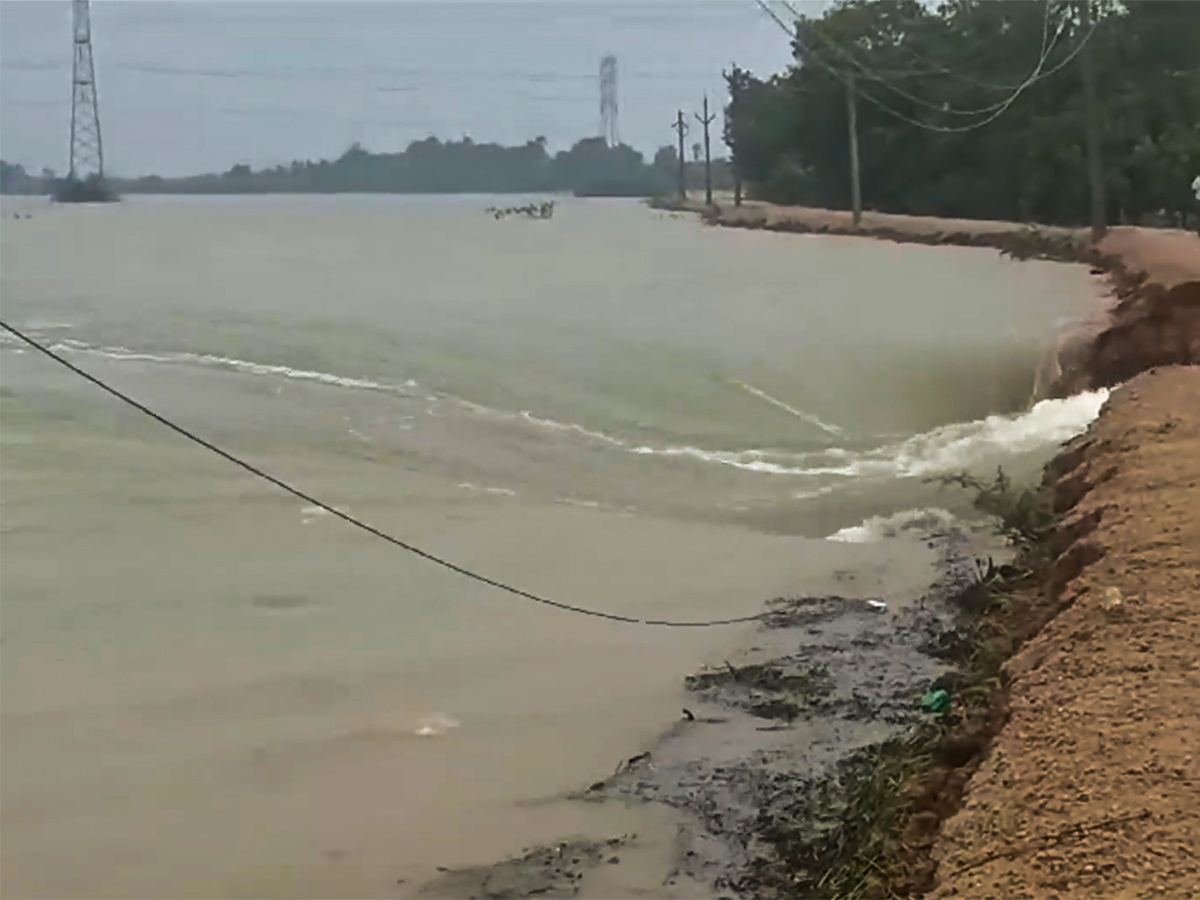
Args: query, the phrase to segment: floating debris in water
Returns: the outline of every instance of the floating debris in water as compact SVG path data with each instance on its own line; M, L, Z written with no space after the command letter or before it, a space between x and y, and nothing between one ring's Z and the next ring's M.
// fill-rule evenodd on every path
M487 208L485 212L491 214L497 220L513 215L518 215L533 219L552 219L554 208L554 200L540 203L531 203L523 206L502 208L492 207Z

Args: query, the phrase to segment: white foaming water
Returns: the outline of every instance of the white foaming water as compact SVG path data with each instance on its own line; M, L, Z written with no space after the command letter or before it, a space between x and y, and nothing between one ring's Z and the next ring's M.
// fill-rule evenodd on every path
M460 723L453 718L443 713L435 713L421 718L414 734L424 737L444 736L450 729L458 727Z
M603 506L599 502L591 500L585 500L567 497L565 498L558 498L556 502L566 505L590 509L599 509Z
M917 477L969 466L983 458L997 454L1019 453L1068 440L1083 431L1097 417L1109 394L1106 388L1061 399L1040 401L1026 412L1013 416L991 415L981 420L944 426L906 440L898 445L867 454L858 468L852 463L847 474L865 473L882 464L884 472L901 477Z
M458 483L458 488L469 491L501 496L517 496L517 491L507 488L482 486L468 482Z
M626 446L624 441L606 434L572 423L564 423L549 419L538 417L529 412L524 410L519 413L520 418L527 422L558 431L572 432L594 440L616 446Z
M690 446L675 447L633 446L625 440L581 425L537 416L526 409L513 414L453 396L429 397L429 402L453 401L478 414L514 419L556 432L570 434L642 455L691 459L764 474L789 476L886 477L905 478L920 477L970 466L995 455L1019 453L1067 440L1085 429L1098 414L1109 394L1104 389L1061 399L1042 400L1022 414L989 416L983 419L945 425L892 444L865 451L852 451L837 447L802 453L762 449L735 451L711 450ZM223 368L256 375L310 381L344 388L386 392L408 397L417 382L409 378L404 385L214 355L183 352L144 353L121 347L94 346L75 339L61 339L50 347L56 351L93 354L110 360ZM843 434L843 429L793 407L744 382L732 381L736 386L831 434ZM426 414L437 416L432 406ZM351 430L359 439L370 439Z
M687 458L736 467L745 470L779 475L912 478L967 467L996 454L1018 453L1065 441L1082 432L1095 419L1109 394L1104 389L1061 399L1041 401L1024 413L1013 415L992 415L980 420L943 426L899 442L861 453L835 448L812 453L788 454L770 450L708 451L693 447L656 448L648 445L631 448L632 453Z
M828 424L815 415L798 409L754 386L738 380L732 380L733 384L753 395L801 420L813 425L830 434L837 435L842 435L845 430L835 425Z
M955 516L946 510L938 508L924 508L901 511L889 516L877 516L869 518L859 525L844 528L828 536L826 540L850 543L867 543L896 537L906 531L928 532L935 529L952 527L957 520Z
M379 391L407 396L412 396L409 390L417 385L411 379L403 386L368 379L340 376L324 372L296 369L282 365L261 363L211 354L198 354L185 352L149 353L135 351L127 348L94 346L74 339L64 339L53 344L49 349L59 352L85 353L112 360L161 364L190 365L227 369L250 374L316 382L346 388Z

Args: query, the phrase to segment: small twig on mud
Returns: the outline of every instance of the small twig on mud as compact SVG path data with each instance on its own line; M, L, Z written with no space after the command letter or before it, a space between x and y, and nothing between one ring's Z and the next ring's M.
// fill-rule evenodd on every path
M988 854L964 864L948 872L946 876L954 876L999 859L1012 859L1048 843L1052 844L1067 838L1116 825L1148 818L1153 815L1148 809L1141 812L1106 818L1095 822L1078 823L1058 831L1028 839L1020 846Z

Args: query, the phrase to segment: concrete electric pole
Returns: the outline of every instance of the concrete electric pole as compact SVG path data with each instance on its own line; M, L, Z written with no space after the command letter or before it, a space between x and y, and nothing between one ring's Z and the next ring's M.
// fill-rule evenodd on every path
M677 131L678 139L678 183L680 201L686 201L685 157L684 152L684 137L687 131L687 127L682 110L678 110L676 122L671 126Z
M703 125L704 133L705 184L705 201L707 206L712 206L711 159L709 126L715 120L715 114L709 114L707 95L705 94L703 102L704 117L696 115L696 120Z
M847 76L846 87L848 122L850 167L851 173L851 192L853 225L857 228L861 224L862 210L859 153L857 129L856 85L853 71Z

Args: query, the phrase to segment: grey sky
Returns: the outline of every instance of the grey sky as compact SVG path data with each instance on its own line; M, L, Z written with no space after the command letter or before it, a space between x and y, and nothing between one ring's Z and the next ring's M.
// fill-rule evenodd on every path
M734 62L762 74L781 70L790 60L786 36L749 0L609 0L543 0L539 2L288 2L284 0L179 0L93 0L93 31L107 168L112 174L181 174L338 155L356 139L372 150L397 150L426 135L514 143L545 134L554 150L598 131L598 64L605 51L618 55L621 139L648 154L674 138L669 126L677 108L697 112L705 90L719 110L725 99L721 69ZM64 170L69 126L70 0L3 0L0 4L0 155L36 171L43 166ZM809 0L805 10L817 11L826 4Z

